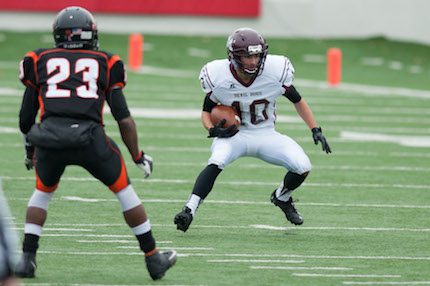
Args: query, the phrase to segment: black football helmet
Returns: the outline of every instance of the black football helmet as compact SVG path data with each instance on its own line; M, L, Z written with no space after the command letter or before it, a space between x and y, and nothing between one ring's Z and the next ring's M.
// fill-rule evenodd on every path
M53 24L53 34L56 47L70 49L83 49L98 50L98 39L97 26L93 16L89 11L81 7L75 6L71 6L60 11L56 17Z
M235 68L240 70L247 74L252 76L257 75L263 70L265 60L267 56L268 50L268 46L266 42L262 36L256 31L250 28L241 28L236 30L228 37L227 44L227 50L228 58ZM256 54L260 54L260 60L258 66L252 70L246 69L241 61L241 56L255 55Z

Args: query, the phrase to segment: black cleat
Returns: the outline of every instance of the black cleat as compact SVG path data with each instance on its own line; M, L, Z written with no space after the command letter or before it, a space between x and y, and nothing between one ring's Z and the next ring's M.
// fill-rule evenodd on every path
M272 193L271 198L271 202L275 205L279 207L284 213L288 221L290 221L292 224L299 225L303 224L304 220L300 214L296 209L293 202L292 198L291 196L287 202L286 202L279 200L276 196L276 190Z
M154 254L145 258L147 268L152 279L154 280L158 280L162 278L165 274L168 269L172 267L175 263L177 258L177 253L173 250L168 250L170 251L160 252L158 251Z
M34 278L35 276L35 271L37 267L36 260L36 253L24 252L22 255L21 259L16 267L15 271L15 275L18 277L23 278Z
M181 212L176 215L174 219L174 223L177 225L177 229L186 232L190 225L193 219L193 217L191 213L191 209L186 206L185 205Z

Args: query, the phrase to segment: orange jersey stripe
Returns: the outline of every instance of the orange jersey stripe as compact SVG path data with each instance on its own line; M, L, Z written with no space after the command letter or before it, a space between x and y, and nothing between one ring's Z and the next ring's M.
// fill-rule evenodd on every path
M42 181L40 179L36 170L35 175L36 173L36 189L37 189L43 192L50 193L54 192L57 188L58 187L58 183L52 186L48 186L44 185Z
M109 188L112 192L116 193L124 189L129 184L127 175L126 168L124 161L121 155L119 153L118 155L120 156L121 164L121 171L120 175L114 184L110 185Z
M37 63L39 59L39 57L35 52L31 51L29 52L27 52L26 57L31 57L33 60L33 67L36 81L36 85L38 81L37 64ZM38 89L37 87L36 89Z

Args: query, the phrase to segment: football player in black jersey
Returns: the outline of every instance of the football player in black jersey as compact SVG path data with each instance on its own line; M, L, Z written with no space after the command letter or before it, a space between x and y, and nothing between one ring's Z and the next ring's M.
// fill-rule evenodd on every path
M20 112L20 128L25 137L26 147L25 165L29 170L34 167L36 178L36 186L28 205L24 231L23 254L15 273L21 277L35 277L36 253L38 244L47 215L48 205L67 165L80 165L103 183L116 195L120 203L125 220L135 235L145 256L146 264L152 280L160 279L176 260L176 251L159 252L151 232L151 227L145 211L129 180L123 158L116 143L106 135L103 126L103 105L107 102L118 125L123 141L136 165L143 170L146 179L152 172L152 158L138 148L138 137L135 123L128 109L122 90L126 83L126 76L123 63L118 56L98 50L98 40L97 27L92 14L82 7L66 7L56 16L53 26L53 32L55 47L50 49L38 49L27 53L20 65L20 79L26 87ZM39 113L39 123L34 124L37 113Z

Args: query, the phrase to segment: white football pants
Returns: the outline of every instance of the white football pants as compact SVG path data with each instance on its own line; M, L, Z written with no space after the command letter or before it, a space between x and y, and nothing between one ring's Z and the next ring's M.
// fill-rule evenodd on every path
M260 129L241 129L235 136L228 138L215 138L212 144L211 149L212 154L208 161L208 165L213 164L218 165L219 169L223 169L229 164L241 157L249 156L258 158L271 164L282 166L290 171L298 174L302 174L311 170L311 163L304 151L294 140L289 137L278 132L272 128L264 128Z

